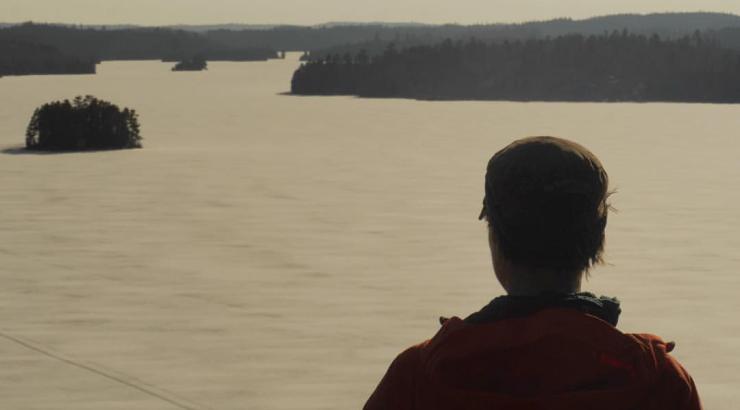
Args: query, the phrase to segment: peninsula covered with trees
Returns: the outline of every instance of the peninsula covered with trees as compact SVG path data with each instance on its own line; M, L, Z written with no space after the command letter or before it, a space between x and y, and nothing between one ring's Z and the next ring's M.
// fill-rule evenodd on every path
M56 74L96 74L96 62L92 59L65 54L51 46L34 43L19 41L0 42L0 76L15 75Z
M92 96L78 96L72 101L66 100L47 103L35 110L27 128L26 137L26 148L30 150L51 151L73 151L141 148L141 142L140 127L136 111L126 108L122 109L113 104L96 98Z
M112 29L26 23L0 29L0 75L55 74L94 74L96 63L109 60L147 60L180 61L192 59L196 56L201 56L210 61L262 61L278 57L278 52L273 49L252 44L240 44L226 43L211 39L202 34L180 30L155 28L128 28Z
M301 95L352 95L366 97L394 97L424 99L450 99L548 101L629 101L740 102L740 51L725 48L697 32L692 36L663 40L657 35L648 36L616 31L605 35L567 35L549 39L535 39L495 42L447 40L437 44L398 49L391 44L381 55L371 56L363 49L354 54L334 55L304 64L293 74L291 93Z

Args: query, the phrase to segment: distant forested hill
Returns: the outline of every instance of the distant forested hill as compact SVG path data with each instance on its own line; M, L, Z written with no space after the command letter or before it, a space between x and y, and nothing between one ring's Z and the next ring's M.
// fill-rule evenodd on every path
M658 35L646 36L624 32L597 36L567 35L549 39L536 39L493 42L447 40L437 44L398 49L391 45L381 55L372 57L362 50L355 55L331 56L323 60L306 63L295 72L292 82L292 93L303 95L354 95L368 97L395 97L425 99L457 99L547 101L665 101L688 102L740 102L740 51L723 48L714 41L697 34L676 39L661 40Z
M196 33L179 30L155 28L118 29L90 28L26 23L0 29L0 50L6 50L8 54L0 55L0 60L5 68L0 68L0 74L29 74L42 73L51 74L80 72L73 61L88 62L98 62L106 60L157 60L178 61L188 59L198 55L210 60L226 60L249 61L265 60L278 57L274 49L263 47L240 47L221 43Z
M208 30L205 34L208 38L230 44L259 44L280 50L297 51L312 51L320 59L327 54L342 53L352 48L354 44L364 43L366 49L370 43L385 44L392 42L402 46L432 44L448 38L454 40L466 40L472 37L482 40L524 39L553 37L566 34L582 34L587 35L626 30L632 33L649 35L653 34L673 38L699 31L719 30L728 27L740 27L740 16L720 13L662 13L645 15L631 14L615 15L576 20L566 18L517 24L462 25L386 24L365 24L335 23L311 27L293 26L278 26L270 28L247 27L241 30L232 24L226 28Z
M396 47L403 48L437 43L446 39L457 40L467 40L474 38L485 41L543 39L570 34L599 35L607 33L627 31L636 34L650 35L657 34L662 38L673 39L693 34L698 30L705 38L713 37L724 47L740 49L740 16L720 13L662 13L645 15L631 14L615 15L576 20L566 18L537 22L528 22L520 24L459 26L460 25L408 27L392 27L388 28L367 26L353 28L358 32L364 31L364 40L352 40L329 46L303 49L311 52L304 57L311 60L322 60L333 55L355 54L363 48L370 56L381 54L392 42ZM375 29L374 34L366 32ZM346 27L342 29L353 31Z
M568 34L597 35L626 30L631 33L648 35L657 34L662 38L673 39L699 31L704 37L713 38L722 46L740 49L740 16L718 13L664 13L644 15L630 14L597 17L581 20L563 19L515 24L465 25L430 25L411 23L390 24L380 23L333 23L316 26L263 26L247 25L175 26L168 28L150 28L130 26L94 26L80 27L56 25L26 24L0 28L0 44L34 44L40 46L51 46L61 54L83 60L159 59L169 61L183 61L200 55L211 61L222 60L261 60L278 57L277 51L310 51L308 58L318 60L347 53L355 56L362 48L369 56L380 55L392 42L398 49L438 43L446 39L466 41L473 38L488 42L514 41L532 39L544 39Z
M223 44L193 32L160 28L112 29L100 29L27 23L0 30L0 41L19 40L52 46L66 54L95 59L99 61L106 60L159 59L179 59L191 57L196 54L204 55L213 54L228 54L228 52L239 51L240 58L260 60L277 57L276 51L265 47L239 47L232 44Z
M586 35L625 30L638 34L657 34L665 38L673 38L699 31L717 31L727 28L740 28L740 16L720 13L659 13L646 15L628 14L604 16L580 20L565 18L516 24L459 25L435 25L412 23L362 23L338 22L314 26L260 25L184 25L160 28L151 28L131 26L75 26L28 24L16 25L0 31L0 41L6 35L25 36L27 41L50 45L66 53L105 60L109 59L160 58L168 53L171 60L181 59L211 48L227 54L226 50L266 49L285 51L315 51L361 43L376 42L386 44L392 41L399 45L411 45L432 44L448 38L466 40L472 37L482 40L490 40L543 38L575 33Z
M645 15L635 14L623 14L595 17L582 20L560 19L542 22L535 22L525 23L521 25L537 32L541 36L554 36L577 33L582 34L601 34L608 32L625 30L638 34L657 34L663 37L677 37L692 33L697 30L701 31L712 30L733 26L740 27L740 16L721 13L658 13Z

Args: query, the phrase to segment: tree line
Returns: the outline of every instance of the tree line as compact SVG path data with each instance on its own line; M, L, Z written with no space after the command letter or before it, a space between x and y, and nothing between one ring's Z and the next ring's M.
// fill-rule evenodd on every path
M640 34L649 37L656 35L666 40L676 40L688 36L695 36L697 32L704 39L725 48L740 50L740 26L731 26L719 28L706 28L708 24L699 24L701 20L696 23L699 28L691 30L684 28L676 28L657 26L651 31L646 29L638 31L627 29L635 24L627 24L629 20L625 15L623 27L599 31L594 30L601 25L596 23L603 18L598 18L588 25L565 19L560 25L557 21L538 23L528 23L497 31L485 30L481 29L456 32L454 36L442 37L430 35L420 36L407 32L402 35L396 35L392 37L376 35L375 37L352 43L344 43L327 47L306 48L301 61L322 60L337 54L341 56L347 53L356 54L358 50L365 49L368 55L373 56L382 54L391 43L397 48L408 48L416 46L437 44L447 39L455 41L473 38L486 42L497 42L536 39L547 39L571 34L594 35L608 35L616 31L621 32L625 30L633 34ZM612 24L601 24L602 27L614 27L617 21L623 21L612 15L607 21ZM544 29L534 29L541 25ZM566 31L569 26L573 31ZM464 33L470 34L465 37Z
M535 39L495 42L447 40L434 45L417 46L399 49L392 44L381 54L373 56L363 49L354 54L330 55L320 60L304 63L294 74L291 84L292 93L307 95L354 95L368 97L400 97L424 99L538 100L583 101L671 101L694 102L740 102L740 52L722 47L714 40L698 33L676 39L662 39L657 35L645 36L622 31L597 36L567 35L549 39Z

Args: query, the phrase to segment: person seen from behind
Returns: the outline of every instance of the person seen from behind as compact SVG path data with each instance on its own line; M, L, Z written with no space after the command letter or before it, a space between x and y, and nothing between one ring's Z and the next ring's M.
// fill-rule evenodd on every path
M696 387L690 375L670 353L675 346L652 334L623 334L616 326L621 311L618 299L581 292L581 282L592 266L601 263L609 205L608 176L599 160L583 146L567 140L553 137L532 137L515 141L494 155L488 164L485 181L485 196L480 218L487 222L489 243L495 275L507 294L496 298L481 310L465 318L440 319L442 326L432 339L407 349L395 359L365 406L364 410L469 410L567 410L591 409L608 410L698 410L702 408Z

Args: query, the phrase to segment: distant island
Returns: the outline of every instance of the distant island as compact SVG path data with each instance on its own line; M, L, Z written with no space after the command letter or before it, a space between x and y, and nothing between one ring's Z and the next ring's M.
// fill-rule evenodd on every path
M447 40L438 44L398 49L391 44L381 55L371 56L363 49L354 54L332 55L322 60L305 63L294 73L290 91L297 95L351 95L365 97L387 97L437 100L587 101L655 101L740 103L740 51L723 48L711 39L706 39L697 31L694 35L665 40L656 35L648 36L616 31L599 36L567 35L549 39L488 42L472 39L464 42Z
M136 111L126 108L122 109L112 103L100 100L92 96L78 96L73 100L56 101L45 104L35 110L27 128L26 137L26 148L30 150L47 151L73 151L141 148L141 142L140 127Z
M199 56L178 62L172 69L172 71L202 71L207 69L207 61L202 56Z

